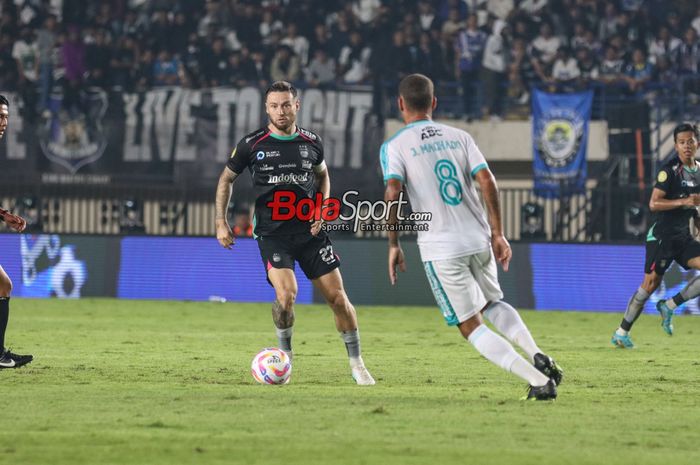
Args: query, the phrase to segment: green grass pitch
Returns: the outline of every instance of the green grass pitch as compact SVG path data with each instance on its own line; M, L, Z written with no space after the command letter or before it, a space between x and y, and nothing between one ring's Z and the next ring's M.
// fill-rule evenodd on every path
M613 349L608 340L622 315L554 312L522 312L525 320L542 348L552 354L567 372L556 402L521 402L525 384L482 359L454 328L446 328L436 308L358 307L365 362L379 384L360 388L352 382L343 344L334 327L331 311L322 306L297 306L293 381L287 386L257 386L249 374L250 360L259 349L276 344L268 305L102 300L69 301L13 299L8 339L14 349L35 354L35 362L19 370L0 370L1 400L0 464L151 464L538 464L700 464L698 441L700 385L700 318L677 317L675 337L663 335L657 316L643 315L632 333L639 348L632 350Z

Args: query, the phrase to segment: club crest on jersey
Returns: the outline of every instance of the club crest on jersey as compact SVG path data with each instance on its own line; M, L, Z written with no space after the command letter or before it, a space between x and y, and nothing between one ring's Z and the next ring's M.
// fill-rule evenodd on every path
M277 263L281 261L281 257L279 253L274 253L273 256L273 262Z
M84 103L84 109L79 111L63 108L63 102L64 98L62 94L52 94L49 105L50 115L39 125L39 143L42 151L49 160L69 170L71 174L75 174L84 166L94 162L102 156L107 145L107 138L102 126L102 120L106 111L108 102L106 93L101 90L84 92L80 95Z
M309 150L308 146L304 145L300 145L299 148L300 157L304 159L309 157Z

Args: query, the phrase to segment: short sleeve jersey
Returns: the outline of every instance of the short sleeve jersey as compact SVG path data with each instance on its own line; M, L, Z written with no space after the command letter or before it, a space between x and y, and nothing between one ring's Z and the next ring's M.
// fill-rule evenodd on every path
M404 183L413 212L429 212L433 215L426 231L418 231L418 243L422 260L427 261L454 258L480 252L490 247L490 228L475 186L474 177L479 170L488 168L486 161L472 137L465 131L428 120L422 120L408 124L382 145L380 153L381 164L385 182L391 179L397 179Z
M700 193L700 163L696 162L695 170L685 167L679 159L675 158L664 166L658 173L654 187L666 192L665 198L671 200L686 198L691 194ZM697 215L697 209L690 207L657 212L656 221L652 232L654 237L658 239L674 239L690 237L689 224L691 218Z
M295 218L283 221L273 221L272 216L272 208L268 207L276 191L293 191L298 201L304 198L312 198L316 195L315 172L325 168L323 148L321 138L313 132L300 128L291 136L280 136L273 133L267 128L262 128L242 138L233 151L227 163L228 168L240 175L247 167L252 176L255 199L254 232L256 236L283 235L306 233L310 232L310 223Z

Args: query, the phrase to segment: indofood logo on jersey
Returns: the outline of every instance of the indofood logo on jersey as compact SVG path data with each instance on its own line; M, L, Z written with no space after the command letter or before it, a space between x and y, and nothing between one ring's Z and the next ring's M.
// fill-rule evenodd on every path
M39 140L42 151L49 160L62 166L69 170L71 174L76 174L82 167L99 159L103 154L107 145L107 138L102 125L102 120L107 108L107 95L103 90L85 92L80 95L82 104L80 109L76 106L66 108L64 95L56 94L52 95L49 106L49 115L39 127Z
M572 119L554 119L547 122L541 130L539 142L539 148L544 156L544 160L547 165L553 167L559 167L566 166L572 159L576 157L583 133L581 125L576 125Z
M304 183L308 182L310 178L308 173L300 174L296 174L291 173L287 174L275 175L270 175L268 182L270 184L297 184Z

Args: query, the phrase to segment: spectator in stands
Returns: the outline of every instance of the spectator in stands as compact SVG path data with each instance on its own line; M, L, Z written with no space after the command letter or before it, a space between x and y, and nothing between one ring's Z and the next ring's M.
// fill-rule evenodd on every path
M490 116L492 121L500 121L502 110L501 104L503 88L502 87L506 76L507 66L507 54L508 46L506 42L507 24L501 20L495 20L493 27L493 32L488 38L485 46L482 63L481 76L481 80L484 87L485 100L482 110L483 116Z
M443 22L441 29L442 39L451 43L455 38L459 31L466 27L466 22L460 19L459 10L458 8L451 8L449 11L447 20Z
M228 63L226 75L226 81L222 84L234 87L244 87L248 81L248 77L246 74L246 70L241 51L234 51L229 54L228 59Z
M180 77L181 67L179 59L170 54L167 48L161 50L154 61L153 66L153 86L175 86L180 84ZM223 84L222 80L219 84Z
M320 88L325 88L331 85L335 82L336 70L336 65L334 60L328 56L326 50L322 48L317 48L314 53L314 56L306 69L305 79L310 86Z
M262 50L255 48L251 53L251 59L255 85L263 89L268 87L269 79L269 73L268 64L265 59L265 55Z
M434 9L432 5L429 1L425 0L420 0L418 3L418 19L419 25L422 31L427 31L437 26L437 20Z
M382 4L380 0L353 0L351 3L353 13L362 25L368 25L373 22L376 17L379 13Z
M259 25L259 29L258 33L260 37L263 44L268 46L270 34L274 31L280 32L284 30L284 26L281 20L274 16L273 11L268 9L263 12L262 19Z
M139 61L136 67L134 75L135 89L138 92L142 92L148 90L153 84L153 72L154 54L152 50L147 48L139 56Z
M38 86L39 95L38 102L38 109L42 112L48 108L48 101L53 79L53 54L56 43L57 19L55 15L48 15L44 21L43 27L37 31L37 44L39 65Z
M301 66L305 66L308 64L309 54L309 42L307 38L298 34L297 25L291 22L286 29L286 36L281 40L281 44L289 46L294 53L299 59Z
M441 81L446 77L445 68L442 55L439 44L433 40L431 35L428 31L423 31L420 36L419 40L418 55L418 66L416 70L428 77L435 82Z
M94 42L86 46L85 55L85 62L87 70L87 85L99 87L104 89L108 87L110 76L110 67L112 52L112 48L108 42L105 31L101 29L97 29L94 34Z
M623 78L627 84L630 92L635 93L643 91L653 76L654 71L652 66L647 60L645 52L642 48L636 48L633 53L631 62L626 66Z
M574 91L578 83L581 74L577 60L572 56L569 48L565 46L559 47L553 66L550 81L552 85L552 91L565 92L569 92Z
M700 61L700 43L697 39L697 34L694 28L688 27L685 31L682 41L677 50L676 60L677 64L677 69L680 74L694 74L698 72Z
M600 81L607 85L614 85L621 82L624 63L622 59L619 58L618 51L614 46L611 45L606 47L605 54L600 66Z
M576 52L576 56L580 72L580 87L584 88L588 88L598 80L600 73L599 66L593 54L589 48L581 47Z
M535 56L542 62L544 66L549 66L552 64L561 45L561 40L557 37L553 35L552 26L548 23L543 23L540 27L540 34L532 41L532 47L536 52Z
M617 7L613 1L608 0L605 4L604 16L601 18L598 29L598 38L600 41L604 41L616 33L619 22Z
M65 68L64 93L64 97L63 104L65 109L70 112L80 108L80 90L86 70L85 59L85 47L79 30L76 26L71 26L62 45L61 54L62 62Z
M134 38L130 36L123 36L118 40L118 44L111 56L109 76L111 77L111 84L118 90L132 91L134 84L133 78L134 64L138 62L139 55L137 44Z
M203 47L201 54L200 63L202 72L203 86L208 87L216 87L224 84L227 80L228 57L229 53L225 48L225 42L223 36L217 36L212 43L210 47Z
M0 33L0 89L15 90L17 83L17 65L15 60L12 55L13 41L11 36L6 33Z
M18 87L26 107L33 109L36 102L36 85L38 77L39 59L39 53L38 48L33 30L28 26L24 26L20 32L20 38L14 43L12 55L15 60L19 78Z
M671 57L676 55L677 51L681 44L681 40L672 36L668 26L661 24L655 38L650 43L649 48L650 62L655 63L659 56Z
M289 46L285 45L278 46L278 48L270 63L270 71L269 69L270 78L274 81L281 81L296 82L300 77L300 60Z
M350 35L350 40L349 44L342 48L340 54L338 61L339 75L342 81L349 84L354 84L365 83L369 77L369 61L371 50L368 46L366 46L359 31L353 31Z
M467 27L458 33L455 45L455 52L458 59L457 75L461 83L463 103L463 114L469 120L477 116L478 112L476 97L479 93L479 87L480 83L479 78L483 54L487 39L487 35L477 27L477 16L471 13L467 19Z

